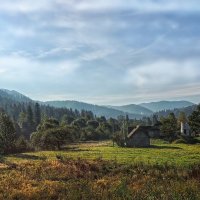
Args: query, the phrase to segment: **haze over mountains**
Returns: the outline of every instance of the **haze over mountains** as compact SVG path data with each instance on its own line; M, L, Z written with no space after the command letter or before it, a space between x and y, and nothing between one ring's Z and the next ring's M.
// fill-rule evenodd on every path
M138 104L141 106L150 110L154 112L157 112L163 110L172 110L176 108L182 108L190 106L193 106L194 104L194 103L187 101L161 101L159 102L154 102L146 103Z
M107 118L111 117L116 118L120 115L126 115L126 114L131 118L135 118L139 119L145 116L151 116L153 113L158 112L164 110L170 110L189 107L194 105L196 105L191 102L187 101L164 101L147 103L143 103L138 105L134 104L119 106L102 106L85 103L84 102L72 101L67 100L65 101L56 101L38 102L44 105L49 105L58 108L71 108L71 109L80 111L84 109L85 110L91 111L97 116L104 116ZM12 100L14 104L14 102L33 102L33 100L20 93L16 91L12 91L4 89L0 89L0 107L1 105L1 101L3 98L5 102L6 99Z

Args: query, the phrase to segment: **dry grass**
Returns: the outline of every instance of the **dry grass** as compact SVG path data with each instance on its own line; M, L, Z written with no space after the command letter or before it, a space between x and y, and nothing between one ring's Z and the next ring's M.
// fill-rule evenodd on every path
M163 199L192 200L200 199L200 145L176 145L167 144L162 141L153 141L154 147L145 149L146 148L136 149L113 147L111 141L97 143L93 142L80 144L74 144L59 152L36 152L12 155L1 159L0 170L0 199L4 200L46 200L67 199L74 200L95 199L116 200L120 199L157 200Z

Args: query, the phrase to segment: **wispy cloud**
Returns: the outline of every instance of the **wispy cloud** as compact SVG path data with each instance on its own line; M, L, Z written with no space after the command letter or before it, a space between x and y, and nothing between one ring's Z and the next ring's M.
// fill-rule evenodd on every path
M160 60L162 61L157 61L153 63L149 63L148 65L143 65L139 67L135 67L128 70L127 72L127 76L125 77L125 81L134 85L142 89L143 88L157 88L158 84L161 88L165 87L169 87L169 85L173 86L174 83L174 85L181 84L187 84L191 82L192 81L196 82L200 78L199 69L199 60L195 61L191 60L191 61L184 62L170 61Z
M127 102L156 98L165 98L163 90L172 96L184 97L185 94L196 95L195 91L189 93L188 85L196 85L200 84L199 56L200 52L200 40L199 31L200 9L198 0L185 1L179 0L163 0L159 1L151 0L142 1L136 0L117 0L113 1L97 0L67 0L42 0L33 2L32 0L7 0L0 3L0 42L1 46L0 53L0 87L7 87L31 94L35 98L40 96L44 99L49 97L68 98L97 102L101 104Z

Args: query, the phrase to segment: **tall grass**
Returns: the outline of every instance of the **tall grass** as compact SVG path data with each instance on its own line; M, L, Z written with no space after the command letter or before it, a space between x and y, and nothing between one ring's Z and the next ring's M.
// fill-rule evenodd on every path
M37 200L53 199L51 200L62 199L68 199L72 200L83 199L135 199L141 200L160 199L178 199L182 200L187 199L200 199L200 193L199 189L200 185L200 165L192 166L187 169L168 166L137 164L119 164L113 161L107 161L100 159L93 160L75 159L62 157L62 160L50 160L34 162L35 161L27 161L23 163L19 163L13 167L9 167L1 170L0 177L0 199L15 199L26 200L28 199Z

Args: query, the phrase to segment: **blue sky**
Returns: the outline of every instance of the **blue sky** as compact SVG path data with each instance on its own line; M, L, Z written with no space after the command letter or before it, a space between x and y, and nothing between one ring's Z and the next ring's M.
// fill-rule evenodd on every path
M98 104L111 104L115 105L163 100L176 100L185 99L200 103L200 9L199 0L110 0L42 0L38 1L26 0L1 0L0 6L0 87L19 91L37 100L75 100Z

